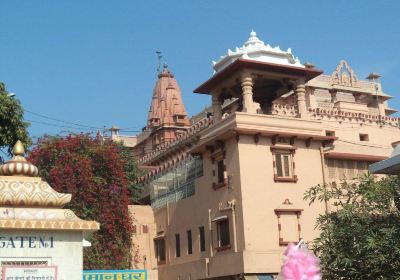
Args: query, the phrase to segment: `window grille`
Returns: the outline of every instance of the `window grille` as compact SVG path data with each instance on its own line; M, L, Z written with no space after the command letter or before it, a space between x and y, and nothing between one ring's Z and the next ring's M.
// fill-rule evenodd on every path
M151 204L153 208L159 208L164 207L168 203L177 201L193 195L195 194L195 179L203 175L203 162L200 156L192 157L153 179L146 187L150 188Z
M337 180L349 179L350 180L358 178L364 176L368 171L368 162L362 161L353 160L335 159L327 159L326 162L328 177L330 181Z

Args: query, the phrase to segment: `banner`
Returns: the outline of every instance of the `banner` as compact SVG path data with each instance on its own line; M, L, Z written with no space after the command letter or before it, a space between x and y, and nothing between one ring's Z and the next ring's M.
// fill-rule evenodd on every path
M147 274L146 270L85 270L87 271L83 271L83 280L147 280Z
M57 266L2 266L2 279L5 280L57 280Z

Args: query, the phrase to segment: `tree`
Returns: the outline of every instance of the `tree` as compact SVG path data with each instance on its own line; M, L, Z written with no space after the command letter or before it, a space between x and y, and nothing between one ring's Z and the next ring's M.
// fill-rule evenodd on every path
M31 145L31 140L28 134L27 129L29 125L28 123L23 121L23 117L24 113L23 109L20 103L16 98L10 97L8 92L6 90L4 84L0 82L0 149L5 148L7 149L7 152L10 157L12 149L17 140L21 140L27 148ZM0 161L3 161L3 158L0 154Z
M305 194L304 198L309 200L311 205L314 201L326 202L334 207L333 211L320 215L317 221L317 227L321 232L320 236L313 241L312 248L321 261L323 279L400 279L400 211L399 180L397 176L388 177L378 180L371 176L367 176L356 183L343 180L340 184L318 185L309 189Z
M131 257L131 235L132 227L128 210L130 202L130 192L128 187L134 179L134 174L125 171L134 166L132 153L110 140L104 140L100 138L92 138L86 134L64 137L48 137L40 139L38 145L30 152L30 159L39 169L40 174L56 191L72 194L72 200L67 207L71 209L82 219L99 221L101 229L89 237L92 246L84 250L84 269L125 269L130 267Z

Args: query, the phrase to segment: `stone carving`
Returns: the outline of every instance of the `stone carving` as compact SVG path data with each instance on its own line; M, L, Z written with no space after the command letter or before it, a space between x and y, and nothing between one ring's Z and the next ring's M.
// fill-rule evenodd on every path
M296 117L298 114L297 106L296 105L282 104L273 104L272 107L271 113L272 115L285 116L292 117Z
M331 76L331 84L335 84L350 87L360 87L360 85L357 77L352 69L351 69L346 60L341 60L339 64L334 71Z
M341 121L345 120L355 122L353 123L372 124L390 126L395 127L399 127L400 118L394 117L374 115L369 114L360 112L355 112L343 111L335 109L313 108L309 108L309 112L313 119L333 119L337 121Z
M19 180L19 181L4 179L7 177L0 177L0 206L32 206L55 207L61 207L70 202L71 198L71 194L65 194L59 193L55 191L45 182L39 179L35 181L25 181Z
M0 229L33 229L56 230L79 230L94 231L99 229L99 224L95 221L73 220L72 221L58 220L45 221L41 220L24 220L20 219L16 220L10 220L6 219L4 220L0 219Z

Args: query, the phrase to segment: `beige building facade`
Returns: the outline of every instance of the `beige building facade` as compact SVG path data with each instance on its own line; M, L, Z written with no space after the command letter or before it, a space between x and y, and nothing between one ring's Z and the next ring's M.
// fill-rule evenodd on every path
M253 31L243 46L232 51L213 64L215 72L211 78L197 88L194 92L211 96L212 115L206 114L173 138L140 157L139 164L149 171L137 181L144 186L142 205L131 206L131 211L136 229L134 241L138 253L134 266L151 270L160 280L213 279L273 279L279 273L283 253L288 243L303 239L308 243L320 234L315 228L315 222L319 214L329 210L329 206L318 202L310 206L303 199L304 192L311 186L364 176L369 164L385 159L391 152L391 143L400 140L399 120L389 116L396 111L388 106L388 100L392 97L384 92L376 74L371 74L368 80L360 80L346 61L342 60L330 76L310 64L302 64L289 49L285 51L262 42Z

